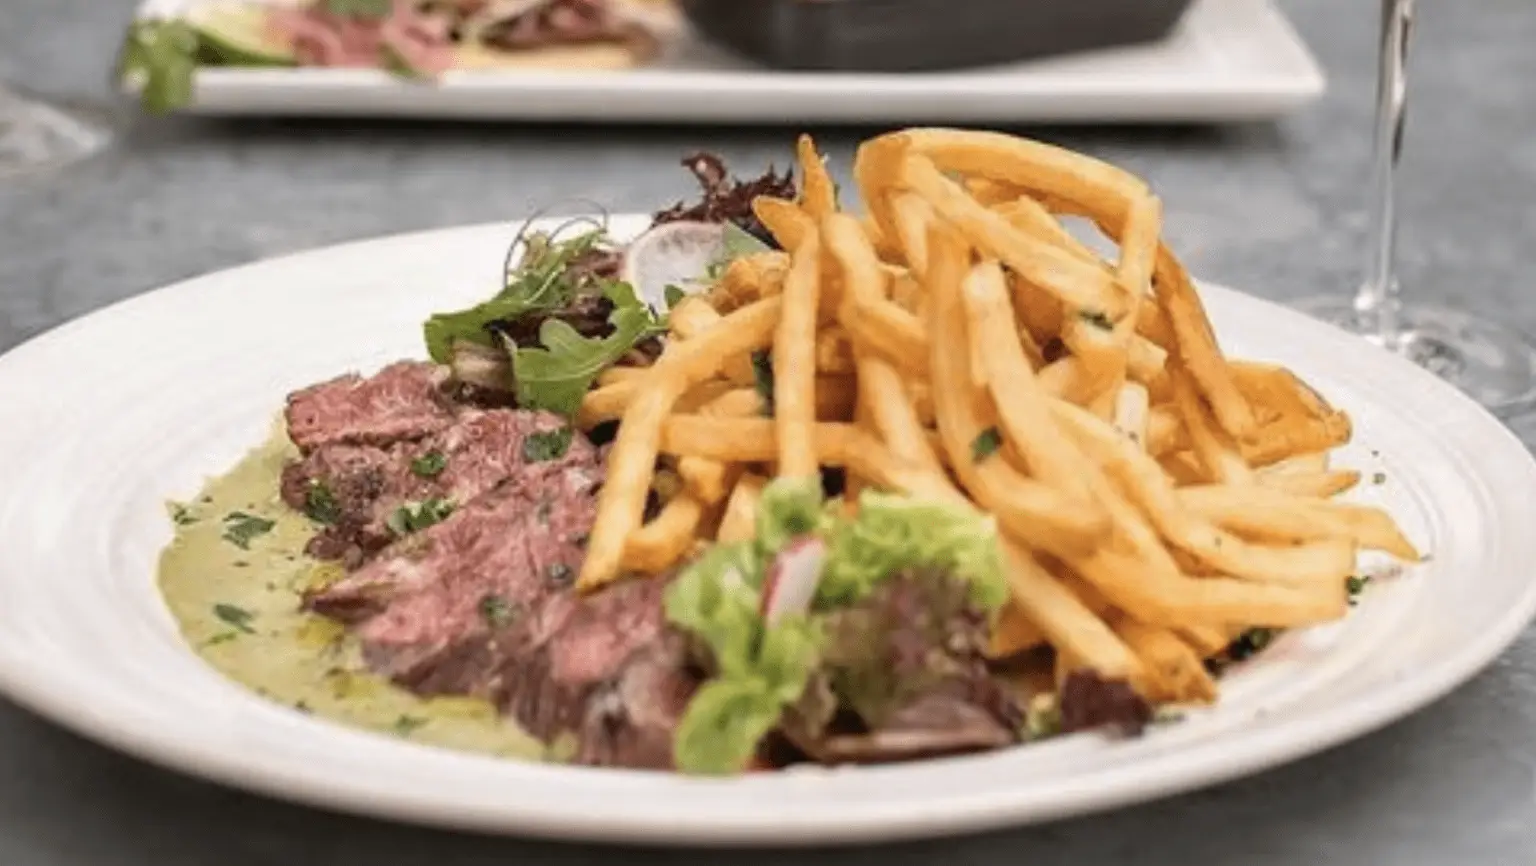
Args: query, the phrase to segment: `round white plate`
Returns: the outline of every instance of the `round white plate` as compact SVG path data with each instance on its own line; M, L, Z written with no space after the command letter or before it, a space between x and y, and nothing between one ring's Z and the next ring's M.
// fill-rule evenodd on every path
M1520 443L1470 401L1411 365L1293 312L1213 286L1204 291L1219 332L1232 355L1286 362L1354 416L1359 436L1339 460L1386 481L1362 486L1360 496L1386 503L1433 561L1370 589L1347 622L1289 636L1259 661L1229 678L1220 705L1131 742L1079 737L979 756L879 768L761 774L733 781L524 763L457 753L330 724L270 703L223 679L182 644L152 580L158 551L171 538L163 501L188 495L262 439L287 390L347 371L421 353L418 324L429 312L475 301L493 292L514 225L490 225L383 239L312 252L214 274L133 299L57 329L0 359L0 688L13 699L86 736L179 770L283 798L402 820L495 832L647 842L777 844L895 839L1046 820L1157 797L1262 770L1372 730L1441 696L1482 668L1511 642L1535 611L1536 467ZM630 217L614 224L621 234L644 224Z

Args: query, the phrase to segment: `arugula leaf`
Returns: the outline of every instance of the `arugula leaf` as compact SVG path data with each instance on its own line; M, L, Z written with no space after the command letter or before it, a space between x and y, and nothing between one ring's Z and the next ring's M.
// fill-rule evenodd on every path
M661 326L652 308L640 301L630 285L614 282L604 287L604 294L615 306L608 320L614 330L608 337L587 339L568 323L552 318L542 324L539 337L541 346L524 348L511 346L518 407L526 409L542 409L573 418L598 374L615 363L640 341L660 331Z
M531 312L558 309L569 304L580 286L568 271L570 263L599 246L607 238L603 230L594 230L564 241L558 241L545 234L532 233L526 238L523 258L509 277L505 288L492 299L464 310L433 315L423 324L424 336L429 355L436 363L451 363L454 341L462 340L490 347L498 345L486 326L495 321L513 318Z
M176 20L146 20L136 22L128 28L120 54L117 72L120 82L142 77L141 104L145 111L157 114L165 114L191 103L193 95L193 83L201 42L195 30L186 23Z
M674 308L689 295L686 290L676 285L668 284L664 290L664 298L668 311Z
M315 479L311 481L305 497L304 513L319 524L333 525L340 521L342 511L340 503L329 486L322 481Z

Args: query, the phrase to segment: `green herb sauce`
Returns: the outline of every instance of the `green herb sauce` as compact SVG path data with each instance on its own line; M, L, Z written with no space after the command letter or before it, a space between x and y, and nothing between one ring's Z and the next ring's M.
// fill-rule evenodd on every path
M284 505L277 492L281 468L296 452L280 432L223 476L211 480L195 500L170 505L175 538L161 556L157 583L189 646L218 671L261 695L304 712L389 735L450 748L532 760L559 760L570 751L568 742L547 747L498 714L488 701L455 697L421 698L366 670L357 643L340 624L300 609L300 593L341 576L340 567L310 559L302 551L318 525ZM245 530L230 538L228 516L238 513Z

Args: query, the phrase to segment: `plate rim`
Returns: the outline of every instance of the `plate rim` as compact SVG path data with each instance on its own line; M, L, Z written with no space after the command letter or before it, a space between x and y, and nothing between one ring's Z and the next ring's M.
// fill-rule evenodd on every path
M1332 704L1246 736L1238 756L1219 749L1179 748L1118 772L1132 781L1115 785L1108 795L1090 785L1026 816L1005 798L973 801L954 796L924 816L888 814L895 804L860 814L855 823L819 821L791 839L777 823L713 817L708 825L667 825L574 813L449 814L406 796L377 798L339 781L311 779L192 744L168 741L148 731L118 726L69 697L15 654L0 634L0 693L58 726L132 756L190 776L280 799L347 813L471 831L576 840L696 846L822 845L939 837L1089 813L1162 798L1268 769L1359 737L1416 712L1460 686L1502 654L1536 616L1536 581L1522 588L1518 604L1416 676L1371 690L1364 698ZM228 279L273 266L301 268L334 255L404 244L432 244L439 238L508 229L516 222L494 222L393 234L316 247L200 275L118 301L47 330L0 355L0 385L13 366L97 320L122 314L123 308L148 307L195 295L206 281ZM1508 469L1536 479L1536 462L1516 436L1468 397L1412 364L1362 342L1354 345L1379 361L1414 371L1415 380L1450 407L1467 413L1503 456L1519 456L1519 466ZM1200 283L1202 292L1223 295L1273 316L1347 335L1283 306L1212 283ZM613 215L615 223L637 222L643 214ZM1177 763L1171 771L1160 767L1169 759Z

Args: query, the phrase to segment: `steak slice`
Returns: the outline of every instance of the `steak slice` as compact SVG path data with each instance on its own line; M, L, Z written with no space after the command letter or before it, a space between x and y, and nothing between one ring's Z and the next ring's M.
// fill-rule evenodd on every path
M396 541L363 567L305 599L309 609L348 622L368 621L358 630L377 668L393 677L411 678L410 671L451 647L455 639L519 614L552 590L566 586L581 564L585 540L595 515L595 490L602 477L594 459L588 464L539 463L457 510L440 523Z
M285 415L290 439L306 454L321 446L337 444L386 446L404 440L418 439L448 427L455 418L443 390L449 371L428 363L404 361L391 364L369 378L352 373L296 391L288 397Z
M307 552L321 559L340 559L353 568L395 540L388 520L403 504L437 499L455 503L468 503L521 472L546 473L570 466L596 467L598 457L588 439L574 432L563 455L545 463L529 463L524 448L528 435L554 433L565 426L564 421L552 413L505 410L462 409L450 427L417 441L401 442L388 449L340 444L323 446L285 469L282 486L284 501L327 524L311 543Z

